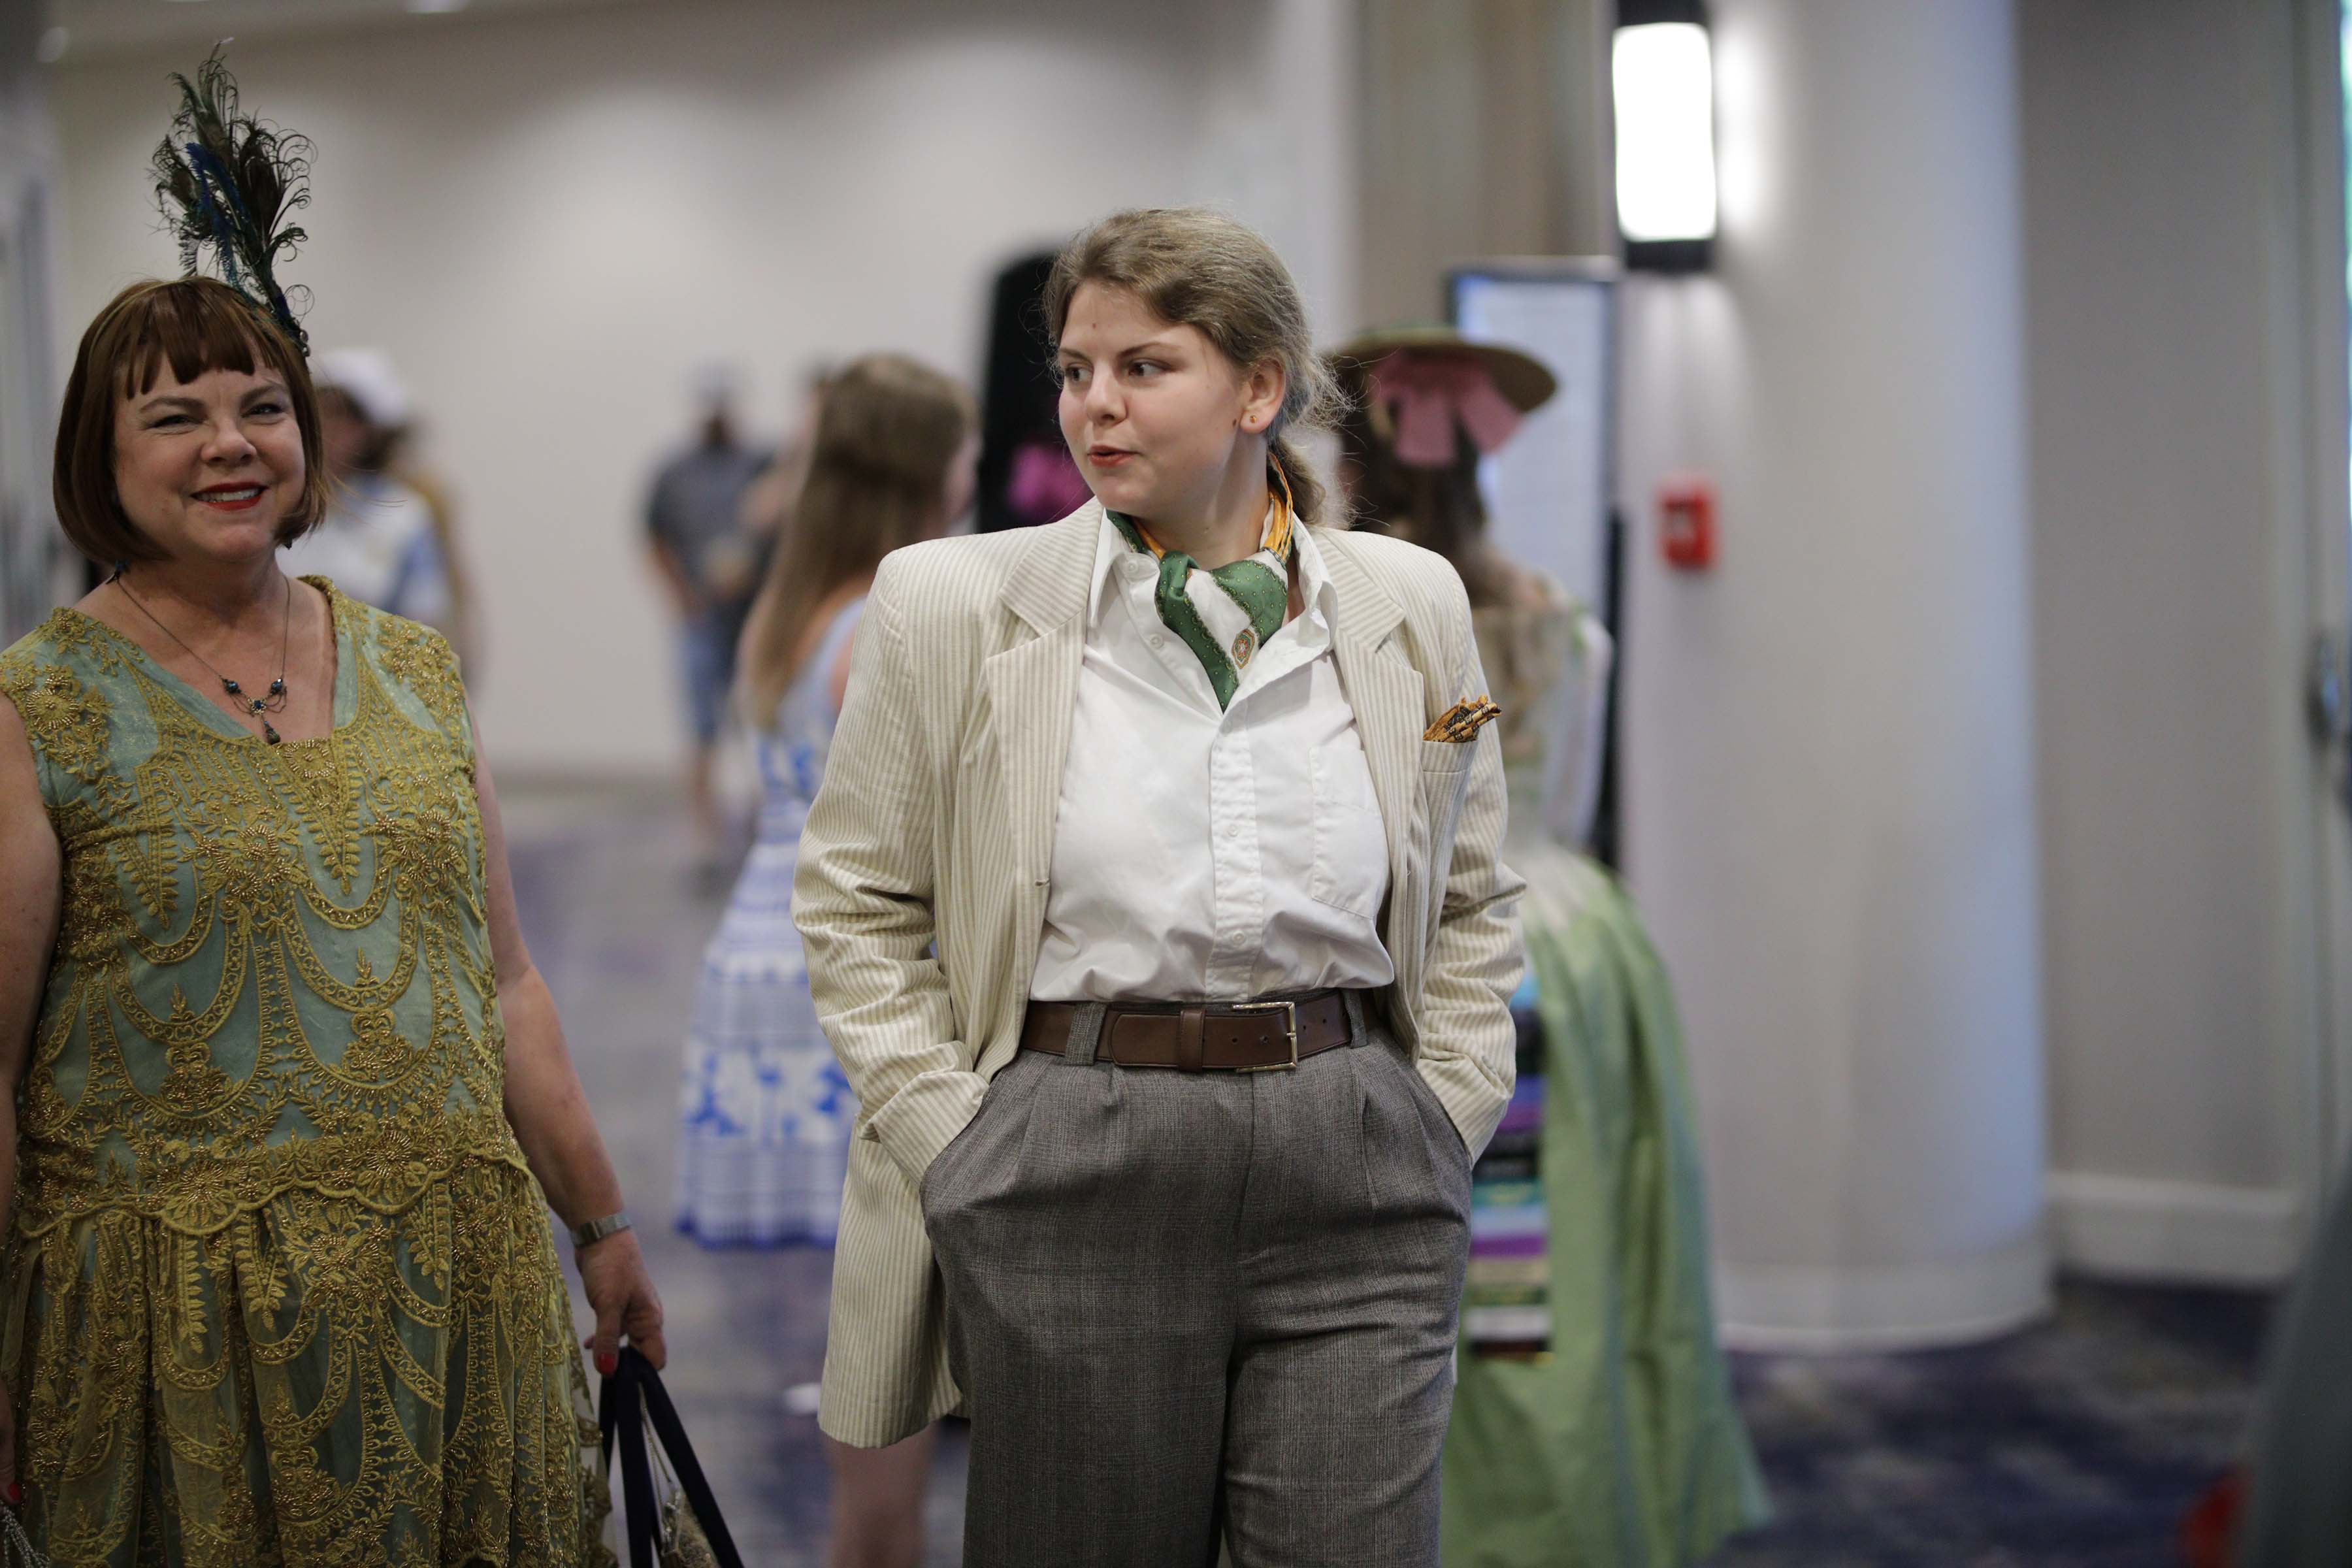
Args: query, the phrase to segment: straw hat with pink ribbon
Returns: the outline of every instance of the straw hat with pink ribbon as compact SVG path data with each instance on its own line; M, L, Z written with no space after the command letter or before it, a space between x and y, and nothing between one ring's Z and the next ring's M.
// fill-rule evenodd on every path
M1539 362L1514 347L1470 339L1451 327L1415 325L1365 332L1331 352L1328 357L1339 372L1360 376L1373 428L1391 441L1398 461L1413 468L1446 468L1456 460L1456 428L1466 434L1482 457L1499 449L1517 431L1524 416L1548 401L1557 390L1557 377Z

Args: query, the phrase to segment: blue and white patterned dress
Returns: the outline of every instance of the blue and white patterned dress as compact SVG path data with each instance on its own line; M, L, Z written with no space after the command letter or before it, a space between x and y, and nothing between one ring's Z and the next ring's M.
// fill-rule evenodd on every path
M857 1102L820 1026L810 998L803 949L790 910L799 836L822 776L837 717L828 679L858 619L862 598L843 606L779 704L774 726L755 737L764 794L757 838L719 929L709 945L686 1047L681 1098L679 1227L712 1246L831 1243L835 1238Z

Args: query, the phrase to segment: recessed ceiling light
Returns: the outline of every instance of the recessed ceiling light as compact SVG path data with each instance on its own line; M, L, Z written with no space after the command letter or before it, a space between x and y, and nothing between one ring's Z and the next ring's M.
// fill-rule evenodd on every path
M405 9L413 14L443 14L457 12L466 8L470 0L404 0Z
M69 39L68 29L62 26L49 26L41 36L36 48L36 59L43 65L55 64L64 57L68 49Z

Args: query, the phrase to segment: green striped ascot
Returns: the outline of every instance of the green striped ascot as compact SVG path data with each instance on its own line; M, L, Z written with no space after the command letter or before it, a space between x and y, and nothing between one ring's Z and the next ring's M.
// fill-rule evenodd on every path
M1238 687L1243 668L1284 623L1287 610L1292 549L1290 511L1278 499L1271 504L1265 544L1253 555L1211 571L1200 567L1187 552L1161 549L1137 522L1115 511L1106 514L1131 547L1158 558L1156 607L1162 622L1184 642L1201 662L1222 710L1228 707Z

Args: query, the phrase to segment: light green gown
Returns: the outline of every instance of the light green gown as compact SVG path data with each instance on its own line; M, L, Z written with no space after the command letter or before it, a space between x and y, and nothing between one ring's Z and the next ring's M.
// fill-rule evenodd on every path
M1585 734L1599 683L1585 680L1590 622L1562 599L1549 605L1477 611L1480 652L1501 719L1511 816L1504 859L1528 882L1523 913L1529 964L1546 1044L1544 1114L1539 1166L1549 1225L1550 1351L1536 1360L1488 1359L1462 1347L1453 1421L1443 1459L1444 1561L1448 1568L1658 1568L1696 1562L1728 1534L1766 1518L1765 1495L1714 1335L1702 1184L1690 1095L1671 987L1632 902L1605 869L1564 845L1593 778Z
M504 1047L486 918L484 852L469 726L455 660L438 635L331 592L338 655L333 731L324 738L269 747L100 622L65 609L0 657L0 685L29 731L46 809L65 853L62 921L17 1103L19 1179L5 1252L0 1365L14 1400L26 1524L60 1568L69 1564L499 1564L548 1568L611 1561L599 1538L607 1498L593 1466L595 1430L544 1201L501 1111Z

